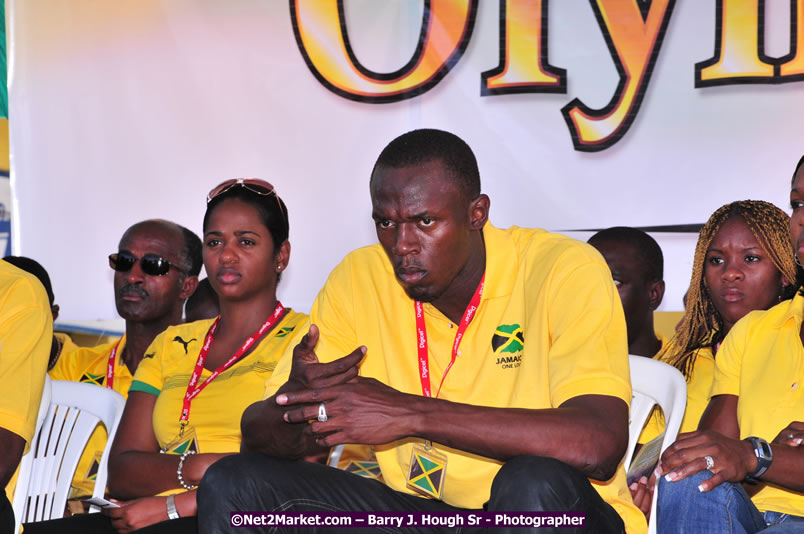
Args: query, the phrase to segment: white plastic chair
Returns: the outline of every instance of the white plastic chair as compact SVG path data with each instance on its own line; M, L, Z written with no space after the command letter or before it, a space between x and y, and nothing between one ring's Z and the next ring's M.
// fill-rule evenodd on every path
M108 440L103 452L96 478L93 496L103 497L106 485L108 457L113 439L123 411L125 400L120 394L104 387L84 383L50 380L50 400L44 420L36 433L29 452L22 459L13 504L16 522L16 534L21 523L33 522L62 517L76 468L83 451L96 426L101 423L107 428Z
M675 441L685 412L687 392L686 382L682 374L672 366L646 357L629 355L632 390L632 399L629 424L629 442L624 463L626 470L630 464L641 431L651 412L654 405L658 404L664 412L666 427L661 447L662 452ZM649 534L656 534L656 516L655 511L658 493L658 483L653 495L652 510L649 526Z

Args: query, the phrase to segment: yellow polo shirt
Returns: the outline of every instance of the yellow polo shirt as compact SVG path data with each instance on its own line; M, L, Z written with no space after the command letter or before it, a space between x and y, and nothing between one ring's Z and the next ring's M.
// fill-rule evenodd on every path
M804 421L804 350L800 337L800 333L804 311L804 297L798 294L791 300L785 301L766 311L753 311L736 323L723 342L717 355L712 396L726 394L738 396L737 415L741 439L750 436L762 437L770 443L791 421ZM759 510L801 515L804 510L804 495L769 484L753 496L752 500Z
M29 449L33 437L43 389L52 342L52 317L48 299L43 287L37 278L4 261L0 261L0 384L4 384L0 391L0 427L25 439L25 452ZM6 488L8 499L13 500L13 489L16 483L16 471Z
M619 297L608 268L599 253L586 244L541 230L516 228L504 230L485 225L486 264L485 288L479 308L460 345L461 353L444 382L439 399L482 406L535 409L554 408L576 396L591 394L614 396L629 404L631 397L625 324ZM321 330L316 352L321 361L330 362L365 344L368 350L359 372L363 377L372 377L404 393L422 395L417 362L414 304L397 281L388 258L379 244L353 251L335 268L313 305L311 319ZM502 462L436 444L436 449L449 457L442 500L459 508L478 509L489 499L491 484ZM432 387L436 390L449 360L457 327L432 305L424 303ZM395 490L410 493L405 484L413 444L423 440L410 438L374 447L385 482ZM630 533L646 531L644 515L632 504L622 465L607 483L592 481L593 486L622 517ZM273 394L288 378L293 353L289 349L266 386L265 399ZM308 330L307 324L298 331L296 340Z
M59 355L59 359L63 354L67 354L74 351L80 347L74 343L70 336L66 333L58 332L54 332L53 336L57 339L60 346Z
M55 366L49 372L51 379L81 382L105 387L108 362L111 352L119 341L114 367L113 390L126 397L132 381L132 374L121 358L125 345L125 335L113 342L92 347L77 347L68 353L66 344ZM80 459L73 478L70 498L80 498L92 495L101 457L107 441L107 432L103 425L98 425L91 436Z
M307 319L307 315L288 310L280 322L271 329L251 352L231 366L203 389L192 401L188 424L195 432L197 451L205 453L239 452L241 439L240 422L244 408L261 399L265 382L272 375L280 356L289 348L293 331ZM179 422L185 394L201 348L214 318L170 327L156 338L146 352L153 355L140 363L130 390L148 393L157 396L152 419L155 436L161 448L175 443L180 430ZM170 448L174 452L181 453L193 444L189 443ZM199 380L200 384L210 375L211 371L204 369Z

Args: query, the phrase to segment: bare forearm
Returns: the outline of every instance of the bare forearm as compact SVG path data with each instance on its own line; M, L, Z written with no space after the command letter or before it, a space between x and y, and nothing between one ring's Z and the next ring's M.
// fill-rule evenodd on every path
M167 490L182 488L177 475L177 470L180 459L179 455L139 451L127 451L115 455L110 461L109 490L114 496L126 499L137 498L155 495ZM232 453L208 453L187 455L182 466L182 479L187 486L197 486L209 466L222 457Z
M175 495L175 503L178 512L181 517L191 517L197 515L196 489Z
M164 491L180 487L176 473L180 457L172 454L162 454L154 452L134 451L125 451L110 457L108 486L111 496L122 499L131 499L155 495Z
M576 468L591 478L605 480L612 477L627 447L627 406L620 400L621 409L613 408L614 412L603 417L573 404L574 398L558 408L535 410L481 407L413 396L414 410L419 414L411 417L412 434L458 449L503 461L522 455L534 455L556 458Z
M773 444L772 446L773 454L773 460L769 469L761 478L762 482L770 483L797 492L804 492L804 450L798 447L791 447Z
M0 450L4 451L0 465L0 487L5 487L18 467L25 445L25 440L20 436L4 428L0 428Z

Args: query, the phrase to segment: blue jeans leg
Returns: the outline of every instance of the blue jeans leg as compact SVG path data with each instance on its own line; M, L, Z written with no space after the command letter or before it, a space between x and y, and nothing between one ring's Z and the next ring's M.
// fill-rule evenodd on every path
M677 482L669 482L663 478L659 482L657 527L658 533L689 534L752 534L766 528L766 522L740 484L724 483L707 492L699 492L698 485L713 475L705 470Z
M779 512L767 511L763 515L768 527L762 534L804 534L804 517L780 513Z

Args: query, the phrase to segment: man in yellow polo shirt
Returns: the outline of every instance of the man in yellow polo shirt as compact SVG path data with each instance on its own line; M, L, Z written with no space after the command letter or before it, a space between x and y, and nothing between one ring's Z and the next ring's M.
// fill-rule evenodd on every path
M0 451L0 484L4 489L14 476L23 453L30 445L34 432L43 389L52 339L52 319L47 297L42 284L32 275L19 269L4 261L0 261L0 385ZM0 532L14 532L14 515L9 501L11 497L4 492L0 498Z
M53 290L51 281L48 273L40 263L30 258L22 256L5 256L3 260L35 276L42 284L46 292L49 302L53 323L57 320L60 308L58 304L55 304L55 296ZM53 337L48 365L48 370L52 369L62 353L68 353L77 349L77 346L72 340L67 333L54 332Z
M283 359L266 385L266 399L249 407L242 418L243 449L260 453L231 456L208 469L198 495L200 532L228 532L232 510L453 511L464 510L581 512L588 532L645 532L645 519L631 501L621 463L627 442L630 391L625 324L617 293L604 260L588 245L540 230L495 228L487 222L490 199L481 193L477 165L471 149L456 136L439 130L417 130L397 138L382 152L372 174L370 189L379 244L350 253L332 273L313 305L310 330ZM372 450L384 482L296 459L341 444L361 444L352 456ZM466 531L466 524L438 531Z
M93 347L83 347L61 356L50 373L51 379L85 382L111 388L126 397L134 374L141 360L149 355L144 352L157 335L170 326L182 323L183 304L196 288L202 263L200 239L191 231L177 224L163 220L146 220L130 227L122 236L117 253L110 255L110 266L114 271L114 292L117 311L126 321L126 332L122 337L109 343ZM100 427L93 434L76 470L71 497L76 498L91 495L100 459L106 440L106 430Z

